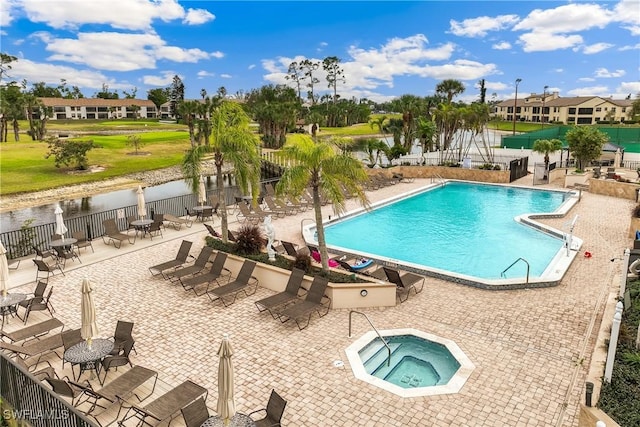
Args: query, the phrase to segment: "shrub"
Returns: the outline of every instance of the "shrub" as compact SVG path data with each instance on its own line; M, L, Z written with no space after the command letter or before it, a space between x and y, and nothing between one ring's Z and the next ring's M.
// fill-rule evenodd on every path
M47 140L49 150L45 156L47 158L54 156L55 165L57 169L63 165L68 166L73 163L76 169L82 170L86 170L88 166L87 152L93 148L93 140L86 141L64 140L64 141L54 137L49 137Z
M501 166L497 164L493 166L493 170L497 170L497 171L501 170Z
M632 212L632 217L636 218L640 218L640 203L633 208L631 214Z
M259 254L262 249L265 245L266 239L262 231L258 226L250 224L246 224L239 229L236 235L237 241L235 245L238 254L251 255Z
M298 253L295 258L295 259L291 261L291 268L297 268L306 272L307 273L310 271L312 263L311 258L307 253Z

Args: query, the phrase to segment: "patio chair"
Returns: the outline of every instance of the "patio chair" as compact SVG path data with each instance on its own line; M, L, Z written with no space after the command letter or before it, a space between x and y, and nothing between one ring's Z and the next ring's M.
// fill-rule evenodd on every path
M57 264L57 260L55 254L52 250L47 250L43 251L39 248L36 246L32 246L36 254L35 259L37 260L38 258L46 263L48 259L49 260Z
M132 236L128 234L122 233L118 228L115 219L107 219L102 222L105 231L102 236L103 240L107 245L113 243L115 248L120 248L123 241L127 241L131 244L135 244L136 234L133 234L133 240L131 240Z
M94 249L90 240L88 240L84 232L82 231L77 231L72 233L72 237L78 241L73 245L77 248L78 248L78 253L81 248L85 248L90 247L93 253Z
M200 220L204 223L207 219L213 221L213 218L214 212L213 208L204 208L200 214Z
M66 267L66 260L70 259L72 260L76 259L81 263L82 263L78 255L72 250L63 248L64 247L54 247L54 250L56 254L56 256L59 261L62 260L62 268Z
M328 285L328 280L320 276L315 276L311 285L304 299L286 307L282 310L277 312L277 316L283 324L291 318L295 321L300 331L309 325L311 317L314 311L318 313L319 317L322 317L328 313L330 301L326 306L321 302L324 298L329 299L325 295L325 291ZM306 324L302 327L300 321L305 318L307 319ZM323 308L326 308L323 313Z
M152 220L159 222L161 228L166 230L166 228L164 224L165 219L164 218L164 214L162 213L154 213Z
M214 195L215 196L211 196L210 201L210 205L212 206L213 212L214 214L219 215L220 203L219 197Z
M426 277L407 272L401 276L399 271L388 267L383 267L389 281L390 282L396 284L397 296L401 303L407 300L412 289L417 294L421 292L423 288Z
M116 326L113 338L114 340L114 345L111 354L116 355L120 353L123 349L126 343L130 341L135 342L132 336L132 331L134 326L133 322L118 320ZM132 349L137 355L135 344Z
M36 297L32 298L29 304L25 308L25 312L23 321L25 325L31 312L36 311L43 311L47 310L52 318L55 311L51 303L51 298L53 287L51 287L46 297Z
M66 330L61 333L62 343L63 348L65 352L70 348L79 343L83 341L81 334L81 329L73 329L71 330ZM62 360L62 364L63 370L66 362L63 356ZM76 364L71 364L71 369L73 374L73 368ZM75 378L75 372L74 375Z
M143 407L134 404L128 410L122 420L117 423L121 426L124 426L126 421L134 417L138 418L138 426L144 425L153 426L168 420L170 423L176 413L197 399L203 396L205 401L208 395L207 389L198 385L191 381L187 380Z
M45 382L49 384L53 390L53 392L61 396L70 398L73 406L78 406L85 402L81 399L86 396L85 387L81 387L76 383L73 382L66 376L61 379L49 377L45 378Z
M187 217L186 219L174 216L175 215L168 214L164 214L164 221L168 221L169 225L178 230L180 229L182 225L185 225L189 229L192 225L193 221L191 220Z
M265 412L265 416L262 418L254 421L254 425L257 427L280 427L283 414L287 404L287 401L282 398L273 388L266 407L249 413L249 417L260 412Z
M244 221L248 221L257 224L265 218L266 214L261 214L254 212L249 211L249 205L244 202L245 201L241 201L237 204L240 212L235 216L239 222Z
M29 366L21 357L16 356L13 360L15 364L19 366L41 381L48 377L55 378L59 378L55 370L48 361L44 361L48 366L44 368L37 370L32 370L36 365Z
M191 241L183 240L177 254L176 255L175 259L167 261L151 267L150 266L149 270L153 276L160 274L164 275L163 271L176 268L180 266L184 265L189 257L189 253L193 243Z
M137 216L133 215L131 215L126 217L127 225L127 231L132 231L136 232L137 231L136 226L135 227L132 223L138 219Z
M19 302L17 308L21 307L25 309L28 307L35 298L40 298L40 302L44 296L45 291L48 284L47 282L38 281L35 289L31 297Z
M593 168L593 177L594 179L598 179L601 178L601 167L599 166Z
M236 278L223 286L208 291L207 294L212 301L221 300L224 306L226 307L234 303L239 293L242 292L247 296L254 294L257 291L258 279L252 275L256 265L256 262L249 260L245 260ZM233 300L228 304L224 297L229 297L233 295ZM253 292L249 292L250 287L253 287Z
M189 266L174 270L168 273L166 277L173 281L179 281L183 277L194 275L200 273L205 269L208 262L213 252L212 248L208 246L204 246L193 264Z
M180 410L185 422L186 427L199 427L210 417L209 412L205 402L203 398L199 398L193 402Z
M156 238L158 235L163 238L162 229L162 222L157 220L154 220L154 221L149 227L147 231L151 238L152 241L155 234Z
M219 283L218 280L223 277L229 277L231 273L224 265L227 259L227 253L223 252L217 252L215 257L212 262L212 265L209 272L202 274L186 278L181 278L180 281L185 290L193 290L197 297L205 293L208 292L210 284L214 282ZM203 284L207 284L205 291L199 294L196 288Z
M98 378L101 384L105 383L108 373L109 369L114 368L117 370L117 367L124 366L128 364L132 367L134 367L129 357L131 351L135 343L132 338L124 343L121 352L115 355L108 355L102 359L101 363L102 369L104 372L104 378L100 379L98 371Z
M207 230L211 237L218 238L216 239L221 239L222 236L217 232L215 230L211 225L207 224L203 224L204 226Z
M276 313L274 310L294 301L298 300L298 295L304 278L305 272L297 268L293 268L284 291L255 302L256 307L258 308L259 312L268 311L275 320L277 318Z
M200 212L198 212L190 211L186 206L184 207L185 211L185 217L188 219L194 218L194 220L197 220L199 218L200 214Z

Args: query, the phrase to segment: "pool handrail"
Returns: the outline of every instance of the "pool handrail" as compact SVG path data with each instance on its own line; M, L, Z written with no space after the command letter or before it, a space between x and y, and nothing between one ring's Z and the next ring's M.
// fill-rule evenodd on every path
M522 260L527 266L526 279L526 284L530 283L529 282L529 277L530 267L529 262L525 259L521 257L517 259L504 270L501 273L501 277L505 277L504 273L507 271L517 263Z
M377 329L373 324L366 314L355 310L350 310L349 315L349 333L348 337L351 338L352 336L352 314L354 313L359 314L365 317L368 322L376 333L388 351L387 366L390 366L391 358L391 349L386 341L381 335Z

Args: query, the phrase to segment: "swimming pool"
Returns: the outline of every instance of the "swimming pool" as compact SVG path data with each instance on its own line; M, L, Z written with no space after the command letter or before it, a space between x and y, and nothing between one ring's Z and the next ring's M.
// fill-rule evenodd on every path
M432 186L379 203L369 211L355 211L325 225L327 245L332 251L355 253L382 261L397 263L417 272L457 279L462 282L508 284L523 280L541 283L564 273L562 265L568 262L562 257L573 259L575 251L565 251L565 233L538 223L528 216L561 216L576 202L572 193L502 185L450 181L443 185ZM572 248L576 249L582 242L573 237Z

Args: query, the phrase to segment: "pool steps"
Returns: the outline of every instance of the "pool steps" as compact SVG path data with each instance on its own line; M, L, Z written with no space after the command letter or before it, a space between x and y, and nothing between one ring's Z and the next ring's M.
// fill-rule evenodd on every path
M388 355L386 348L381 342L378 341L366 349L366 353L361 353L362 360L366 360L363 364L367 371L372 373L379 369L380 366L384 364L386 366ZM401 343L389 343L391 350L391 365L393 366L394 359L393 356L402 345ZM369 367L373 367L375 369L369 369Z

